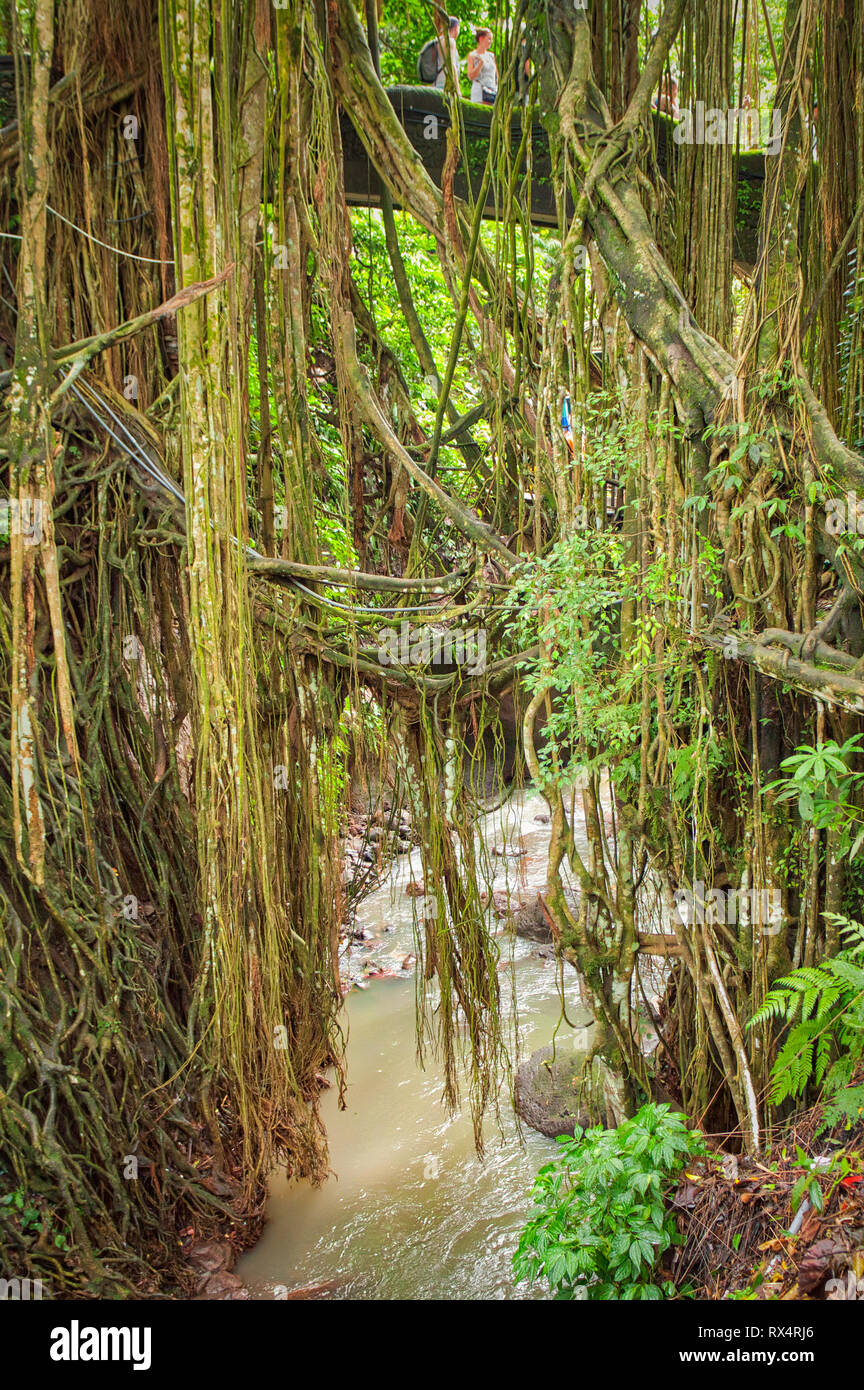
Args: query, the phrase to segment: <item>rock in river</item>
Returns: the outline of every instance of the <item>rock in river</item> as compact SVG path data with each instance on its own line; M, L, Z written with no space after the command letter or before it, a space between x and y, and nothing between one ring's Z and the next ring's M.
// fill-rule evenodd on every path
M538 892L532 901L518 903L512 913L512 929L518 936L534 941L550 943L554 940L549 918Z
M575 1032L557 1040L554 1050L551 1044L536 1051L518 1067L515 1090L516 1108L521 1118L533 1128L550 1137L573 1135L576 1123L584 1128L591 1122L579 1085L590 1045L593 1021L587 1010L576 1009L574 1021L578 1026Z

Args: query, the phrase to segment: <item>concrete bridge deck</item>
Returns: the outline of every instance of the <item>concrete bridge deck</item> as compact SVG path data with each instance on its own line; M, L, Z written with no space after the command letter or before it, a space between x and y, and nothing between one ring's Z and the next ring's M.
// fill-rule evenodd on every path
M389 88L387 94L412 145L439 189L446 151L446 135L451 123L448 103L443 92L430 86L400 86ZM746 151L739 156L738 179L738 207L734 252L736 260L748 266L755 262L759 220L765 172L763 153ZM478 195L488 154L492 109L463 100L461 107L467 145L455 179L455 195L466 200L470 186L473 194ZM346 193L350 206L379 206L382 184L348 115L343 112L341 119ZM547 131L539 124L533 124L531 146L530 220L534 226L556 227L557 220ZM653 113L659 170L665 178L673 121L668 117ZM511 147L515 155L522 139L521 114L516 114L511 126ZM499 213L493 189L489 191L484 214L493 220Z

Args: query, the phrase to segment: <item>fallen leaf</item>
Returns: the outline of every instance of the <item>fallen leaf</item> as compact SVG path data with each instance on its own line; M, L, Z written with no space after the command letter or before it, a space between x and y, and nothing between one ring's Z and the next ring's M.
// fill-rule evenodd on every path
M802 1292L809 1293L821 1283L828 1271L833 1257L842 1251L842 1246L836 1241L826 1238L815 1243L805 1252L798 1269L798 1289Z

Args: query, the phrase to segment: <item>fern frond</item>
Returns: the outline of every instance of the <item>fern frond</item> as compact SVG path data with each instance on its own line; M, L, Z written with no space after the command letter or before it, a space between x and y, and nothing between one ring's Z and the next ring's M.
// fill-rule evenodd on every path
M864 970L841 956L834 958L828 963L834 976L843 982L849 990L858 993L864 993Z
M766 996L762 1006L751 1018L746 1026L750 1029L777 1017L789 1019L797 1006L799 996L791 992L773 988Z
M788 1097L800 1095L810 1079L813 1068L813 1053L817 1024L811 1020L797 1025L792 1029L777 1058L772 1074L773 1083L772 1100L777 1105Z
M826 1105L817 1135L842 1122L848 1127L860 1121L864 1112L864 1084L854 1087L847 1087L838 1091Z

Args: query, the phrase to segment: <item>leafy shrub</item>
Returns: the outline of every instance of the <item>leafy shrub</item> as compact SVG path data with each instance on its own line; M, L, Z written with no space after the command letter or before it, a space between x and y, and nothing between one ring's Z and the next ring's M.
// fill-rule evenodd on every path
M560 1139L561 1157L539 1170L533 1189L534 1202L540 1210L526 1224L513 1259L517 1278L546 1278L560 1300L584 1295L588 1300L655 1299L676 1294L671 1281L659 1286L652 1281L658 1258L678 1239L672 1214L666 1208L664 1199L673 1181L691 1158L707 1152L700 1132L688 1130L685 1118L665 1105L644 1105L635 1117L610 1130L598 1127L583 1132L578 1126L573 1139Z

